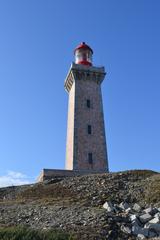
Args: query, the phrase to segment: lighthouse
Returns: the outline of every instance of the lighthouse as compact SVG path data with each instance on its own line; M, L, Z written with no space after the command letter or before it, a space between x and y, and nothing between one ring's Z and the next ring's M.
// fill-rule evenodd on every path
M104 67L98 67L93 65L92 61L93 51L91 47L84 42L83 42L75 48L74 53L75 61L72 63L66 78L64 85L69 97L68 102L68 116L67 131L66 154L66 170L72 170L84 172L108 172L108 161L106 139L104 120L103 107L101 88L101 85L106 75Z
M49 169L43 168L38 178L39 182L52 179L76 176L95 173L109 172L106 141L104 121L102 97L101 89L101 85L106 75L104 67L97 67L92 64L93 49L84 42L83 42L75 48L74 53L75 61L72 63L66 78L64 86L69 96L68 105L68 119L67 132L66 155L66 165L65 170L61 169Z

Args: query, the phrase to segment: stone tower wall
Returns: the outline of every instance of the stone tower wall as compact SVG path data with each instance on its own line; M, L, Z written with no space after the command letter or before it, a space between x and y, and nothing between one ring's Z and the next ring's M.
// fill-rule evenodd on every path
M101 171L108 171L108 164L106 143L104 122L102 100L101 87L101 83L105 75L104 68L86 67L74 63L68 75L65 83L65 87L69 94L68 119L67 137L66 156L66 169L80 170ZM89 153L93 154L91 163L88 158ZM91 134L88 134L88 125L92 126L91 127ZM90 100L90 108L87 107L87 100Z
M68 108L68 117L67 136L66 153L66 164L65 168L69 170L71 170L73 169L73 165L74 147L74 127L75 109L75 83L74 81L71 89L69 93Z

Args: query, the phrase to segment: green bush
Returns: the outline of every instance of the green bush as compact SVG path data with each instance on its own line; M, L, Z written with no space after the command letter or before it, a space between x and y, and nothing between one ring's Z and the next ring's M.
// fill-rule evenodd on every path
M54 230L50 230L46 231L42 230L34 230L29 228L23 227L8 227L6 228L0 228L0 240L73 240L73 238L68 234Z

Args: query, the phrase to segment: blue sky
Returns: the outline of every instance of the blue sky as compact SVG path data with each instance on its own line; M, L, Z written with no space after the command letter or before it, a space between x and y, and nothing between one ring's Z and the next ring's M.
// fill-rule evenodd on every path
M0 0L0 6L0 166L0 185L4 185L6 177L10 184L13 178L31 181L37 176L42 168L64 168L65 155L68 97L64 89L64 80L71 63L74 59L72 50L82 41L86 42L94 49L94 66L105 65L107 75L102 87L110 171L116 171L130 169L149 169L160 171L160 58L160 0L101 0L87 1L43 0Z

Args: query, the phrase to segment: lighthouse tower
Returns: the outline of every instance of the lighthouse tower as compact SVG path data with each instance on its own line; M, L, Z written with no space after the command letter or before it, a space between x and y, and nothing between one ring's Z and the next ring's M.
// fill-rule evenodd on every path
M83 42L74 50L75 59L75 63L72 63L65 81L65 88L69 95L68 112L67 142L66 147L66 170L73 170L95 172L104 172L108 171L108 163L106 142L104 120L101 88L101 84L104 79L106 73L104 67L97 67L92 65L92 59L93 51L87 44Z

